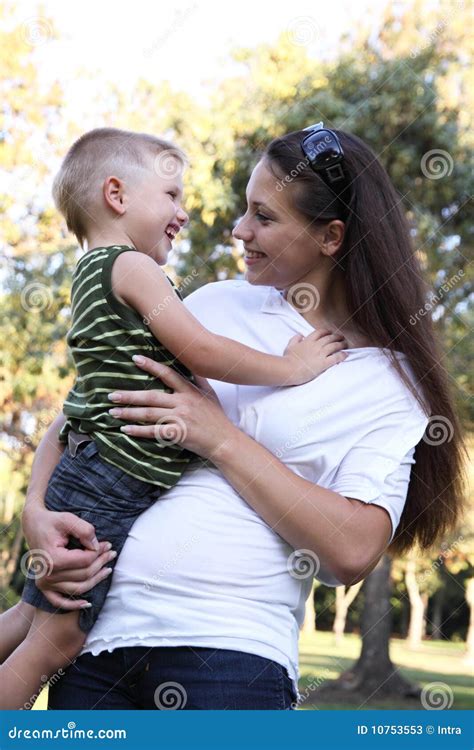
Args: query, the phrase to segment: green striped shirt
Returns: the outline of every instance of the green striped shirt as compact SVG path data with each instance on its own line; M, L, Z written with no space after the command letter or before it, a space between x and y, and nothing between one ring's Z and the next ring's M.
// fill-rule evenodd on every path
M192 375L154 336L138 312L120 302L113 293L111 279L113 263L120 254L134 249L127 246L111 246L91 249L78 261L73 278L71 297L72 311L72 324L66 339L76 368L76 380L64 403L64 413L67 419L59 438L66 443L69 430L90 435L96 443L102 458L135 478L168 489L177 482L194 454L164 440L142 439L126 435L119 430L126 422L111 416L108 411L113 405L107 398L107 394L116 390L135 390L158 389L171 392L162 382L137 367L132 360L133 355L144 355L173 368L192 382Z

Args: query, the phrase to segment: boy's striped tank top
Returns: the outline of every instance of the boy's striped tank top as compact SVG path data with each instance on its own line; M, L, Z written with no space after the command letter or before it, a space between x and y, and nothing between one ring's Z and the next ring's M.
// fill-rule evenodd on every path
M90 435L96 443L102 458L135 478L168 490L178 481L190 460L197 457L188 451L160 439L140 439L120 432L120 426L127 423L109 415L108 410L114 406L107 398L108 393L118 390L134 390L157 389L172 392L162 382L137 367L132 360L133 355L144 355L173 368L192 382L192 374L154 336L138 313L118 300L112 292L111 274L114 261L122 252L137 251L127 246L111 246L91 249L78 262L74 273L71 293L72 323L67 339L76 370L76 380L64 403L64 411L67 421L60 434L60 440L66 443L69 430ZM176 287L175 292L181 298Z

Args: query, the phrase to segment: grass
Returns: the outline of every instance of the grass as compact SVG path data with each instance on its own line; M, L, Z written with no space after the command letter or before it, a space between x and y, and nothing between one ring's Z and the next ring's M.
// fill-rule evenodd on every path
M335 646L332 633L317 632L309 635L302 632L300 640L300 691L304 699L300 705L300 710L335 709L423 709L419 700L395 700L379 699L376 694L367 703L363 697L355 696L343 703L323 703L316 694L316 688L328 680L336 679L340 672L348 668L357 659L360 649L360 638L355 635L346 635L340 648ZM452 691L454 699L451 709L468 709L474 707L474 684L471 671L463 661L465 647L463 643L457 643L446 641L425 641L418 651L411 651L403 640L391 639L391 658L395 665L400 667L404 676L421 686L434 682L447 684ZM47 701L47 693L45 688L36 703L34 709L46 709Z
M419 700L393 699L378 698L376 693L368 702L363 697L355 695L343 703L326 703L317 696L317 688L327 681L336 679L340 673L351 666L359 655L361 642L358 635L345 635L342 646L336 647L332 633L321 632L312 634L301 634L300 643L300 692L304 698L299 708L303 710L360 708L365 709L424 709ZM463 660L465 649L465 644L439 640L423 642L419 650L413 651L408 648L405 641L400 639L392 639L390 652L393 663L400 668L403 676L422 687L433 682L446 684L448 689L441 688L442 693L452 691L453 697L452 709L471 709L474 704L474 683L471 670Z

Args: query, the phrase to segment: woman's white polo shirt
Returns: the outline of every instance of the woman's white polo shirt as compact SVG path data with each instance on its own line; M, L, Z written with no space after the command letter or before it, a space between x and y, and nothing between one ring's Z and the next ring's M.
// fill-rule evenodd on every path
M200 466L188 470L180 481L136 521L118 561L105 606L83 649L95 654L123 646L165 646L182 645L239 650L272 659L286 667L295 684L298 676L298 636L312 581L295 573L289 561L294 550L243 500L214 468ZM229 418L303 478L349 497L382 506L390 516L393 535L404 507L415 446L422 438L428 419L390 364L382 349L350 349L348 359L300 387L275 388L237 385L211 381ZM273 288L252 286L244 281L225 281L207 285L186 298L186 304L206 328L266 352L280 355L295 332L306 335L314 330ZM322 564L316 576L329 586L339 583ZM403 366L410 375L404 355L398 355Z

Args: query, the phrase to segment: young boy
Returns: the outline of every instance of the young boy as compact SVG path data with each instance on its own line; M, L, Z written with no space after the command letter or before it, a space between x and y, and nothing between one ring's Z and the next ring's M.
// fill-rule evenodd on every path
M161 492L175 485L194 456L174 443L131 438L119 429L126 424L110 414L109 392L119 389L166 388L163 384L134 365L133 355L147 355L176 369L205 389L207 377L239 384L292 385L304 383L345 358L344 343L313 334L301 341L291 340L282 357L265 354L206 330L182 303L160 266L165 264L174 238L189 219L181 206L184 154L171 143L150 135L105 128L85 133L70 149L54 182L55 203L81 245L87 244L87 253L77 262L72 285L72 324L67 339L76 369L76 380L63 405L67 420L60 438L67 446L49 484L45 504L51 510L72 512L93 524L98 538L110 540L119 555L134 520L158 498ZM110 583L110 576L96 585L87 595L88 602L79 612L58 610L51 605L28 575L21 602L26 624L22 641L0 667L0 709L25 708L39 688L43 677L53 675L77 656L104 603ZM9 633L9 620L5 617L0 636L0 653L7 655L15 638L18 644L20 635ZM82 546L71 537L70 546Z

